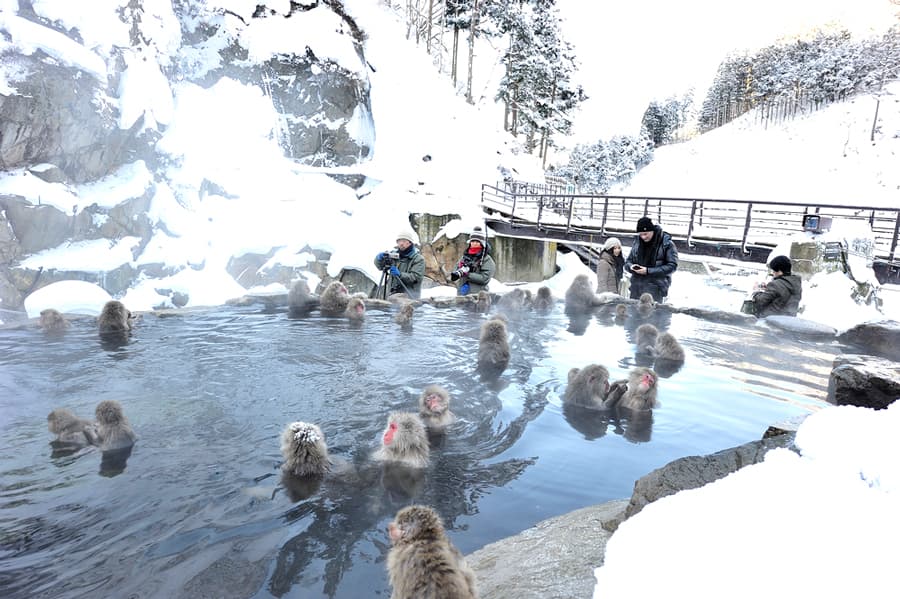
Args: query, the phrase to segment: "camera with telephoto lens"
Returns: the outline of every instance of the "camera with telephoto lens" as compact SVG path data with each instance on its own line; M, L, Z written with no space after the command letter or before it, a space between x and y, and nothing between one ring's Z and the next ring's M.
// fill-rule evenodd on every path
M467 275L470 271L469 267L465 266L461 266L456 270L450 273L451 281L457 281L463 276Z
M386 251L382 253L382 259L383 269L388 269L396 263L400 258L399 250L395 247L394 249Z

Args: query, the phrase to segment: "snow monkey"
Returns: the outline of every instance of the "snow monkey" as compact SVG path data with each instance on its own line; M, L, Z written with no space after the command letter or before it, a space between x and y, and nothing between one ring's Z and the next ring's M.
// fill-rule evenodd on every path
M611 407L615 404L621 407L633 410L647 410L658 407L657 397L657 374L649 368L643 367L635 367L630 373L627 381L623 379L612 384L606 403Z
M652 354L658 338L659 332L657 328L652 324L646 323L639 326L636 330L636 344L638 353L643 353Z
M644 293L640 295L637 310L639 315L643 318L649 317L653 312L655 305L655 301L650 293Z
M320 307L322 312L326 314L335 316L343 314L346 309L349 302L350 298L347 288L342 282L334 280L329 283L322 294L320 300Z
M401 305L399 310L394 319L395 323L399 324L403 328L412 328L412 320L414 312L414 306L410 301Z
M67 445L80 446L88 445L90 441L86 431L93 427L93 422L76 417L70 410L63 408L57 408L50 412L47 417L49 431L57 435L56 442Z
M104 306L98 319L99 331L101 335L106 334L127 334L133 327L133 322L134 316L120 301L114 300L110 300Z
M390 581L393 591L390 599L476 599L477 595L474 574L459 551L448 539L439 515L431 508L423 505L411 505L400 510L387 528L392 545L386 561Z
M297 421L289 424L282 433L280 447L284 462L281 467L283 472L300 477L320 477L325 475L331 465L325 438L320 428L314 424Z
M395 412L390 414L387 425L382 437L382 447L376 451L373 457L377 460L402 463L414 468L424 468L428 463L430 452L429 443L425 427L417 414L401 412Z
M505 322L497 317L485 322L481 327L478 354L478 369L484 376L497 376L505 370L510 360L510 349L507 328Z
M542 286L537 290L536 297L533 304L534 311L545 312L551 310L554 304L554 300L550 288L546 286Z
M565 295L565 309L567 313L590 312L595 304L595 296L592 283L587 275L583 274L579 274L573 280Z
M124 414L120 403L113 400L103 400L95 408L96 426L86 431L91 443L99 447L101 451L115 450L130 447L135 443L136 436Z
M39 325L44 332L61 332L67 329L71 325L58 310L52 308L48 308L40 311L40 316Z
M308 314L312 309L318 305L318 299L311 294L308 283L305 279L301 278L294 282L288 294L288 310L290 316L303 316Z
M680 362L685 360L685 352L681 345L671 333L665 332L660 334L657 338L654 350L654 354L658 360L667 360L675 362Z
M419 415L426 427L430 430L436 432L442 431L450 424L455 421L455 416L449 409L450 396L447 390L440 386L436 385L429 385L424 389L419 398Z
M363 322L365 318L366 310L365 304L362 298L354 296L349 299L346 309L344 313L351 323L354 323L358 324Z
M564 397L565 402L590 408L601 409L606 409L605 401L610 388L609 381L609 372L604 366L597 364L591 364L582 369L572 368L568 374L568 385Z
M480 290L477 295L475 306L475 311L478 313L487 313L490 309L492 303L490 294L484 290Z

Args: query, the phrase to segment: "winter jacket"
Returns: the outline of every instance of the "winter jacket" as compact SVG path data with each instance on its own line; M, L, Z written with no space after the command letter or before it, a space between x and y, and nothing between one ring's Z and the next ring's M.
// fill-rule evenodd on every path
M400 252L400 257L395 264L401 273L399 277L390 276L390 287L388 292L392 295L398 293L408 294L412 299L418 299L421 294L421 288L425 273L425 260L421 253L413 245L405 252ZM384 270L385 264L377 255L374 264L380 271Z
M458 262L457 269L468 261L470 270L468 274L463 276L455 282L460 295L476 294L482 290L487 290L488 284L495 273L496 267L495 263L489 254L485 252L480 259L473 261L465 257ZM468 289L463 293L463 286L468 284Z
M678 253L670 235L662 230L660 226L655 225L653 238L644 243L638 235L634 241L628 257L625 263L625 272L631 272L630 297L637 300L643 292L651 293L655 301L660 302L667 296L671 281L671 275L678 267ZM635 274L631 269L632 265L646 266L648 270L646 275Z
M802 294L802 285L800 277L796 275L783 275L776 277L766 285L765 289L754 294L752 298L756 309L756 315L760 318L773 315L781 315L796 316Z
M611 292L612 293L619 293L619 286L623 275L624 259L622 256L615 256L612 251L604 250L599 257L597 268L597 293Z

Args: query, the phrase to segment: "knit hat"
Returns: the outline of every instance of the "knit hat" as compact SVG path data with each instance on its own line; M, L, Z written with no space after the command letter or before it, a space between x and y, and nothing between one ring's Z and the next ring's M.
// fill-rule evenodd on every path
M621 247L621 243L619 239L615 237L611 237L607 239L602 248L602 251L610 251L617 246Z
M640 218L637 222L636 232L643 232L654 231L654 226L652 221L649 217L645 216Z
M777 271L781 272L786 275L791 274L792 264L789 258L785 256L781 255L774 258L770 261L769 266L772 271Z
M480 242L482 246L486 246L486 236L480 227L475 227L469 237L466 243L476 240Z
M396 240L404 239L410 241L410 243L415 244L417 241L417 236L412 231L408 230L402 230L396 235Z

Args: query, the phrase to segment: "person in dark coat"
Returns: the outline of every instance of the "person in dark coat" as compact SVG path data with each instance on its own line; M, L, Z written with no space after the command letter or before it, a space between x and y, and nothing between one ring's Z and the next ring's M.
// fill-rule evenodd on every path
M597 293L609 292L618 294L623 275L625 259L622 255L622 249L620 240L615 237L611 237L606 240L603 246L598 262L597 269Z
M389 290L390 295L403 294L412 299L419 299L421 292L421 288L425 273L426 267L424 258L415 246L415 236L409 229L399 232L396 239L396 259L390 256L391 252L381 252L375 257L374 264L379 271L387 270L390 277Z
M466 251L457 264L457 268L450 275L451 280L457 285L459 295L477 295L479 291L483 290L487 291L488 285L496 270L495 263L489 253L489 245L485 233L477 226L468 239Z
M656 302L662 302L667 295L671 282L671 276L678 266L678 253L670 235L665 232L648 217L644 216L638 220L636 229L638 236L635 240L625 264L625 270L631 273L630 298L637 299L644 293L650 293Z
M765 285L764 289L755 293L752 297L757 317L761 318L774 315L780 315L797 316L802 295L802 284L799 276L791 274L792 264L788 257L782 255L774 258L770 261L769 266L774 278Z

